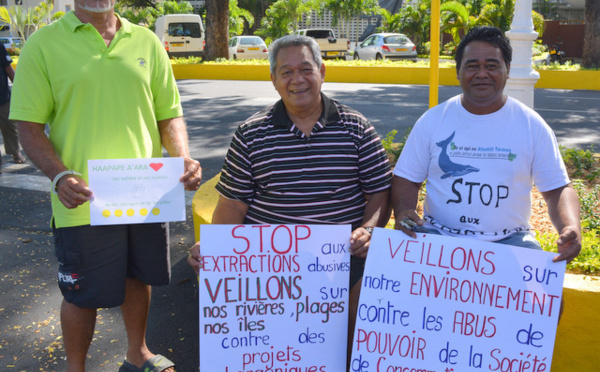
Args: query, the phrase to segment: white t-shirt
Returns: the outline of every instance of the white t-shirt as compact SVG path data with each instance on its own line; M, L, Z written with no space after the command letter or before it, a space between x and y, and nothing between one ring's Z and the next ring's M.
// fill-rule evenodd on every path
M530 230L529 220L531 212L531 190L534 183L541 192L557 189L570 183L553 131L537 113L511 97L500 110L488 115L476 115L467 111L461 104L461 94L427 111L417 122L412 130L394 170L395 175L417 183L427 180L424 217L430 227L434 227L446 235L469 237L491 241L499 240L517 232Z

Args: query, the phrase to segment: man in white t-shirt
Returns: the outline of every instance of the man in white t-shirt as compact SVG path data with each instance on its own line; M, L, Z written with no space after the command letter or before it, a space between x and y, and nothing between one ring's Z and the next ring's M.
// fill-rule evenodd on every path
M557 242L559 255L554 261L571 260L579 254L581 248L580 207L578 197L571 185L554 134L542 118L533 110L503 93L510 68L512 49L508 40L499 29L492 27L477 27L469 32L458 46L456 53L457 74L463 93L427 111L416 123L405 145L394 171L392 198L397 228L412 236L411 224L428 232L451 236L472 238L537 249L541 249L532 232L529 223L531 212L531 190L534 183L545 199L551 219L560 236ZM425 180L427 189L423 219L415 211L419 190Z

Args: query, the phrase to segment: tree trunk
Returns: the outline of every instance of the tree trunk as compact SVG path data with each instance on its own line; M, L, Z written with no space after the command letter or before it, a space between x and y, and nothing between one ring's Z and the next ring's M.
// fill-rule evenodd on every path
M206 0L205 4L206 8L206 43L204 53L204 60L211 61L220 58L228 58L229 27L229 0Z
M600 67L600 2L597 0L585 0L585 28L583 54L583 67L590 68L596 68Z

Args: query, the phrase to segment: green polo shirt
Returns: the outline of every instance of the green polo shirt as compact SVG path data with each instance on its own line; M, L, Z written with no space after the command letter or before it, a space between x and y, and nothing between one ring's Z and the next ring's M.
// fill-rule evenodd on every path
M157 121L182 116L182 112L179 95L167 54L156 36L150 31L120 18L121 26L108 48L93 25L83 23L70 11L62 19L35 32L25 44L17 66L11 102L10 116L12 120L49 124L49 139L66 167L81 173L87 181L87 160L92 159L144 158L161 156L162 148ZM88 203L68 211L52 193L53 218L57 227L84 225L90 223Z

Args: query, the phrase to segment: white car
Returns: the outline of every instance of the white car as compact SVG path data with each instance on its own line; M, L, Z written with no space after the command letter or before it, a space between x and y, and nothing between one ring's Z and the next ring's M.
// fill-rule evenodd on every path
M263 39L258 36L251 36L233 36L229 42L229 59L268 59L268 49Z
M355 48L354 53L354 59L369 60L374 59L379 60L383 59L398 60L402 59L416 61L417 57L416 47L406 35L395 33L379 33L371 35Z

